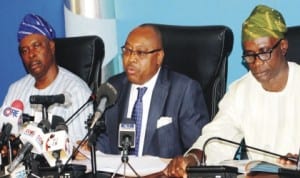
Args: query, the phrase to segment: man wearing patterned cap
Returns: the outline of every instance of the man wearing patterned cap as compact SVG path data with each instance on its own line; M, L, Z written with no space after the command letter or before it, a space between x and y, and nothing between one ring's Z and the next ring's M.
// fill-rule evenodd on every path
M55 58L55 44L53 40L55 37L55 32L51 25L46 22L42 17L34 14L27 14L20 24L17 36L19 44L19 53L23 63L28 73L27 75L10 85L9 89L4 101L3 106L10 106L13 101L20 99L24 106L24 113L34 117L36 122L39 122L42 118L42 111L35 106L30 104L29 99L31 95L53 95L70 93L71 97L69 98L71 103L70 105L56 104L51 105L48 109L49 120L51 124L52 116L58 116L66 120L70 117L87 101L91 94L91 91L87 84L77 76L64 68L57 65ZM91 103L87 108L83 109L68 126L68 133L73 144L78 140L81 140L87 131L84 126L89 115L93 113L93 107Z
M232 141L239 142L244 138L247 145L265 150L282 155L289 153L298 153L300 142L300 131L299 127L300 121L300 97L299 93L300 87L300 66L293 62L288 62L285 57L288 47L288 42L285 36L287 29L284 19L279 11L264 5L258 5L252 12L242 25L242 31L243 61L248 67L250 71L232 84L227 92L219 104L219 111L212 122L206 125L203 130L202 134L186 154L194 156L177 157L173 159L164 171L167 176L182 177L186 177L186 167L200 164L200 161L206 159L206 164L217 164L224 160L233 159L236 152L237 146L216 139L208 141L209 138L216 137L227 139ZM272 162L279 162L283 164L291 164L293 163L277 157L248 149L247 154L249 159L260 160L264 160ZM202 151L205 143L205 158Z

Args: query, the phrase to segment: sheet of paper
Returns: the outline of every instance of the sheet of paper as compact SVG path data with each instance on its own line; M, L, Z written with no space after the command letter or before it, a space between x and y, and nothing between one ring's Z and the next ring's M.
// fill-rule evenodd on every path
M240 173L244 173L246 172L245 169L246 166L249 162L249 160L225 160L219 163L221 165L236 167L238 168L238 172Z
M162 159L158 157L150 156L146 156L138 157L131 155L128 156L128 164L127 164L122 162L122 156L120 155L110 155L97 152L97 170L98 170L106 172L116 173L121 175L132 176L136 176L134 172L128 165L129 163L133 169L141 176L143 176L162 171L167 165L169 161L169 160Z
M122 155L118 155L104 154L98 151L96 152L97 170L100 171L106 172L114 174L115 173L121 175L132 176L136 176L133 170L128 166L129 163L134 170L141 176L144 176L162 171L167 165L169 163L170 159L165 159L157 157L151 156L146 156L138 157L131 155L128 156L128 160L128 164L122 162ZM88 158L87 160L76 161L72 161L73 164L82 164L87 166L87 170L91 170L91 162Z

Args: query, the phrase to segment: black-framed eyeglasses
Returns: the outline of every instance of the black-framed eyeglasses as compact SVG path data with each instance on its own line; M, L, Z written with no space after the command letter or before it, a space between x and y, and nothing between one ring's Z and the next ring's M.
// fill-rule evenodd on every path
M132 50L128 48L127 48L124 46L121 47L122 53L123 55L128 56L132 56L130 55L135 54L137 57L142 58L147 56L148 55L159 51L163 49L156 49L148 51L136 50Z
M269 50L265 52L263 52L252 54L246 54L242 56L243 60L243 62L249 64L254 63L257 57L262 61L266 61L270 59L271 57L271 53L272 55L273 50L277 48L282 40L281 38L280 40L278 40L274 46Z

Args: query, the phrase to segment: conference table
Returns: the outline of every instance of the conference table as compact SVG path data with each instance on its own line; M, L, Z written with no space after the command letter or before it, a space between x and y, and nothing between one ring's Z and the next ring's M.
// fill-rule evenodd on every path
M251 175L248 175L240 174L236 177L238 178L289 178L293 177L294 178L298 177L300 178L300 172L299 172L298 176L279 176L278 174L264 173L251 173ZM134 168L138 168L138 165L140 166L140 164L144 164L144 166L148 167L150 166L151 167L154 165L159 163L156 158L154 160L156 161L152 162L153 160L153 158L151 158L150 160L148 156L147 159L142 161L133 159L132 157L131 160ZM163 174L162 171L155 172L154 170L155 173L145 174L143 174L147 176L142 176L140 177L147 178L169 178ZM104 159L104 157L101 157L101 159L97 161L97 169L99 165L101 168L101 163L105 163L106 164L109 162L118 161L117 165L119 165L120 160L119 159L119 158L115 160L111 157ZM108 173L104 171L103 173L107 173L107 177L111 177L112 173ZM162 167L165 167L167 164L166 160L163 160L164 164ZM121 175L117 175L116 178L123 177L125 177ZM197 176L191 176L191 178L197 178ZM88 163L86 162L82 165L88 165ZM136 160L138 164L137 164L135 164ZM115 170L115 168L114 168L111 170ZM99 169L98 169L96 170L101 170ZM158 170L163 170L161 169L160 169Z
M148 156L142 157L129 157L129 162L136 172L138 172L141 177L146 178L169 178L164 175L162 171L167 165L169 161L164 159ZM102 174L101 177L106 178L112 177L112 175L116 174L116 178L124 177L122 174L124 170L118 172L116 168L123 164L120 158L120 155L109 155L97 153L97 173ZM251 173L251 175L247 175L241 174L237 175L237 178L292 178L290 177L296 178L296 177L300 178L300 173L297 170L298 176L280 176L276 174L264 173ZM71 163L75 164L79 164L87 166L87 170L91 170L90 160L75 160ZM130 174L129 173L131 169L126 165L126 174L130 175L126 177L133 177L135 174L132 173ZM196 168L196 173L190 175L191 178L197 178L202 176L197 176L198 172L204 174ZM146 173L141 170L145 168L152 170L148 173ZM151 169L156 166L158 168ZM104 169L105 167L108 168L110 169ZM220 172L223 173L223 171Z
M278 175L276 174L260 173L256 173L258 174L249 175L245 175L241 174L236 177L238 178L282 178ZM157 172L159 173L155 173L147 176L143 176L143 178L170 178L166 176L164 176L162 172Z
M300 176L280 176L276 174L264 173L256 173L251 175L247 175L241 174L237 175L237 178L296 178ZM107 178L122 178L125 176L121 175L118 175L112 176L113 174L112 173L102 172L97 172L97 176L96 177ZM143 178L169 178L171 177L165 176L162 172L158 172L145 176L140 176ZM80 178L92 177L94 177L96 176L92 176L91 173L90 173L80 176ZM190 178L198 178L198 176L194 176L196 175L187 177ZM133 178L135 177L127 176L125 177L128 178ZM223 176L219 178L225 178ZM200 178L204 178L206 177L202 177ZM229 176L225 177L228 178L228 177ZM209 178L211 178L210 176Z

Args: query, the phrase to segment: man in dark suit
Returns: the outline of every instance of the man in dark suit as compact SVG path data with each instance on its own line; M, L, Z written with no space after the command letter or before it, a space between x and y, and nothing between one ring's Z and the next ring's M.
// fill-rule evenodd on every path
M118 91L118 97L115 105L105 111L106 132L100 134L96 145L99 150L105 153L114 154L120 154L120 148L118 148L118 136L119 124L128 118L135 122L138 120L135 113L135 99L140 95L138 91L140 87L146 87L144 94L141 99L143 108L141 116L141 127L136 123L137 131L135 146L137 147L133 150L137 156L150 155L166 158L172 158L178 155L182 155L194 142L201 133L202 128L209 120L208 114L201 87L199 83L181 74L169 70L162 66L164 55L164 51L160 32L156 27L149 25L141 25L130 32L125 44L122 48L123 64L124 72L113 77L108 80Z

